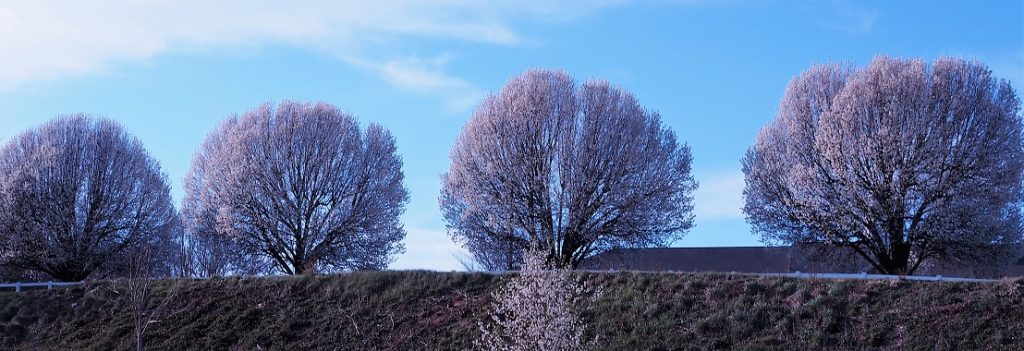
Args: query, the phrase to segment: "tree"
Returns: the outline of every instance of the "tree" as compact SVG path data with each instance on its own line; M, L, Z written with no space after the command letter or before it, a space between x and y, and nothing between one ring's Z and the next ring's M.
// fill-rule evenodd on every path
M584 339L585 324L580 317L580 309L589 304L600 292L588 291L586 285L572 277L569 271L562 269L549 270L545 263L547 253L533 251L524 254L524 263L521 271L502 288L493 293L492 307L488 320L477 324L482 335L475 343L476 348L484 350L507 351L548 350L568 351L593 348L592 343Z
M0 150L0 264L43 272L54 279L64 281L80 281L98 272L105 275L120 274L131 255L144 247L163 253L170 247L179 228L177 214L172 204L167 181L158 164L146 151L140 141L126 132L118 123L105 119L96 119L83 114L63 116L15 137Z
M673 132L662 125L659 114L642 107L631 93L602 81L590 81L578 87L567 73L553 71L531 70L510 80L500 92L485 99L461 132L451 151L451 169L444 176L440 204L451 236L465 246L484 266L497 261L487 269L509 269L519 264L524 250L532 243L547 253L547 260L559 266L576 267L587 256L616 247L664 246L692 227L692 195L697 185L691 174L691 158L689 146L678 143Z
M518 269L523 264L525 252L523 248L529 245L528 240L512 235L496 235L492 236L483 236L475 237L474 240L465 242L465 247L469 253L468 257L460 258L467 271L477 270L490 271L510 271Z
M125 289L124 297L132 316L134 344L137 351L144 351L144 336L150 326L156 323L168 313L167 309L171 301L175 299L181 288L179 280L170 280L165 283L166 287L162 294L154 294L153 284L158 276L152 273L159 270L164 263L157 255L157 253L144 248L139 254L129 258L128 272L123 282Z
M177 254L176 270L177 276L188 277L218 277L232 275L257 275L270 272L272 267L266 259L257 255L250 254L241 249L239 245L227 236L214 233L192 233L188 231L183 231Z
M194 158L185 181L186 192L183 207L183 214L188 231L198 238L227 238L242 254L263 259L286 274L301 274L318 270L381 269L389 263L392 255L401 251L405 232L398 220L409 195L403 184L402 162L396 151L394 137L379 124L370 124L363 133L353 117L326 103L304 103L285 101L276 107L266 104L238 116L230 117L208 136Z
M831 64L813 67L790 81L775 120L763 128L742 162L746 181L744 210L748 220L765 241L796 244L819 243L848 247L869 262L877 272L892 274L913 274L922 263L932 259L967 260L1002 258L1021 242L1022 171L1024 167L1019 101L1008 81L995 79L982 63L944 57L929 65L920 60L877 57L866 68L853 69Z

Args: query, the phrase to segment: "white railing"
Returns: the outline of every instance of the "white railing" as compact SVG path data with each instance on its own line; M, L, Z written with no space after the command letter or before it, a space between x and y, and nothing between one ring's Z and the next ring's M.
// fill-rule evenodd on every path
M905 280L924 281L961 282L991 282L998 281L998 279L989 279L973 278L934 276L916 276L910 275L906 276L877 274L857 273L808 273L804 272L782 273L756 273L734 272L707 272L701 271L697 272L685 271L636 271L643 272L688 273L734 274L737 274L777 277L786 277L812 279L852 279L875 280L897 280L901 279ZM482 273L494 275L501 275L519 272L517 271L481 271L475 273ZM580 272L603 273L616 272L620 270L586 270L583 269L575 271Z
M35 282L27 283L23 282L5 283L0 283L0 289L6 289L13 288L15 292L21 292L23 288L39 288L46 287L47 290L57 287L71 286L84 284L81 282L55 282L50 281L46 282Z
M934 276L909 276L874 274L860 273L807 273L798 271L791 273L737 273L744 274L763 276L786 277L812 279L853 279L876 280L901 280L956 282L991 282L998 281L998 279L989 279L954 277ZM52 289L56 287L74 286L83 284L83 282L35 282L27 283L23 282L5 283L0 283L0 290L12 289L16 292L21 292L23 288L41 288ZM501 275L513 273L517 273L519 271L478 271L477 273L481 273L495 275ZM606 271L600 270L576 270L579 272L604 273L615 272L615 270ZM681 272L665 271L663 272L682 273L697 273L695 272ZM728 274L727 272L702 272L705 273L723 273ZM208 278L189 278L192 279L210 279Z

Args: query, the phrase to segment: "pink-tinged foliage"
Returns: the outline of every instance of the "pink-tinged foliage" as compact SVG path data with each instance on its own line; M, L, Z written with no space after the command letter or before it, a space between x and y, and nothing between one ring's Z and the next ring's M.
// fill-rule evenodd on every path
M451 169L444 177L440 203L451 236L465 245L483 267L490 269L510 269L518 266L524 251L532 243L546 252L548 261L559 266L575 267L587 256L616 247L660 246L671 242L692 227L692 194L697 185L691 174L690 147L677 141L674 133L662 125L659 114L642 107L631 93L602 81L590 81L578 87L567 73L555 71L531 70L510 80L497 95L488 96L478 107L451 149Z
M100 274L122 274L134 252L144 249L163 257L173 254L171 249L179 226L177 214L172 205L166 176L161 173L159 164L148 154L139 140L129 134L116 122L79 114L61 117L15 137L0 149L0 264L43 272L58 280L76 281Z
M575 278L565 269L550 269L546 264L546 254L530 250L525 256L521 271L504 286L492 294L493 300L488 320L477 324L482 335L474 344L479 349L501 351L555 350L561 351L590 349L594 345L584 339L585 324L580 317L580 310L587 307L600 292L589 291L585 283Z
M389 131L374 123L363 132L352 116L327 103L303 103L286 101L275 107L267 103L240 116L230 117L211 133L196 153L185 181L186 194L183 207L183 217L200 257L205 257L204 274L242 273L260 270L259 264L269 265L288 274L333 270L384 269L394 254L402 251L401 241L406 234L398 220L409 197L403 184L402 161L396 152L395 141Z
M930 65L920 60L877 57L864 69L821 64L804 72L790 82L775 119L763 128L742 162L746 180L744 213L757 232L768 242L795 243L827 243L852 248L882 273L910 274L931 259L957 260L997 259L1005 257L1021 242L1022 171L1024 167L1024 151L1019 101L1008 82L994 78L982 63L952 58L942 58Z

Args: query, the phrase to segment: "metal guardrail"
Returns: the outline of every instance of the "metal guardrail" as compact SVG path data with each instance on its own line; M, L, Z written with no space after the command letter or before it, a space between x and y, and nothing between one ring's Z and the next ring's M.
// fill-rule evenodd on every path
M13 288L15 292L21 292L23 288L40 288L44 287L48 290L58 287L80 285L84 282L55 282L49 281L47 282L39 282L25 283L21 282L7 283L0 283L0 289Z
M991 282L998 281L995 279L966 278L959 277L929 276L916 276L910 275L906 276L877 274L855 273L809 273L795 272L793 273L764 273L759 275L772 276L777 276L798 278L841 279L854 279L877 280L885 279L894 280L936 281L949 282Z
M872 280L902 280L925 281L958 282L995 282L999 279L990 279L937 276L909 276L874 274L860 273L805 273L800 271L791 273L749 273L731 272L734 273L761 276L813 279L849 279ZM84 282L49 282L28 282L0 283L0 290L13 288L15 292L20 292L25 288L45 288L49 290L58 287L72 286L84 284ZM519 271L479 271L479 273L494 275L502 275L514 273ZM579 272L604 273L617 271L591 270L575 270ZM664 271L675 273L697 273L695 272L684 272ZM189 278L205 280L210 278ZM728 272L713 272L717 273L730 273Z

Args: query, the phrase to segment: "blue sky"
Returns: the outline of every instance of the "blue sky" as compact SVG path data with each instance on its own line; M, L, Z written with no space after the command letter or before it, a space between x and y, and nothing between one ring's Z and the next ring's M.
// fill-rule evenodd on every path
M695 175L701 183L696 195L696 226L676 246L760 245L741 214L743 181L739 161L761 126L772 118L788 80L814 63L836 61L862 65L878 54L931 59L945 55L975 58L987 63L996 76L1009 79L1019 93L1024 82L1024 1L643 1L499 2L477 1L308 1L300 7L280 2L246 1L176 1L144 3L124 0L68 2L0 0L0 141L62 113L84 112L116 119L142 140L170 177L176 201L182 198L181 182L194 150L221 119L264 102L287 99L331 101L364 121L377 121L390 128L397 138L412 199L403 218L407 232L406 253L398 257L392 268L459 269L458 248L447 236L437 205L441 174L447 169L450 145L482 96L499 89L507 79L531 67L566 69L580 80L603 78L634 92L642 104L661 113L665 123L693 148Z

